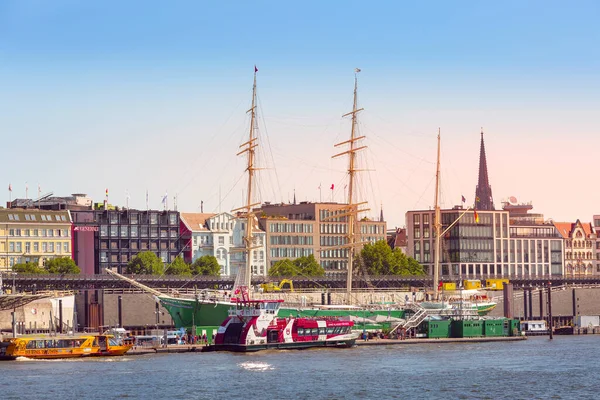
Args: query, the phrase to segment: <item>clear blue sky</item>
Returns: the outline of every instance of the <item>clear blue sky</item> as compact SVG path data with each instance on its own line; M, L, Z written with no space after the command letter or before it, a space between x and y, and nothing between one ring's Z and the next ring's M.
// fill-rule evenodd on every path
M160 2L159 1L0 1L0 130L3 140L2 182L13 184L13 197L24 197L27 181L30 197L37 196L37 185L58 195L84 191L100 202L107 187L111 203L125 204L125 191L131 192L130 206L145 208L145 189L150 191L151 207L158 208L165 191L179 197L179 210L195 212L203 199L206 211L227 211L241 204L243 160L236 158L237 146L244 141L254 64L258 66L262 133L270 153L261 183L262 201L289 201L295 188L298 200L319 200L318 185L322 183L322 200L331 199L330 184L335 183L334 200L343 201L345 162L332 160L333 144L348 137L349 123L340 117L352 107L353 68L360 67L361 132L367 136L365 159L373 170L364 181L363 192L376 215L382 202L390 227L403 225L406 210L432 207L436 131L442 127L443 205L449 207L459 202L462 193L471 202L476 186L480 127L486 132L489 174L496 203L509 195L534 204L536 211L556 220L592 220L592 213L600 213L600 192L595 188L596 166L594 148L600 148L598 113L600 106L600 2L527 1L483 2L479 1L369 2L340 1Z

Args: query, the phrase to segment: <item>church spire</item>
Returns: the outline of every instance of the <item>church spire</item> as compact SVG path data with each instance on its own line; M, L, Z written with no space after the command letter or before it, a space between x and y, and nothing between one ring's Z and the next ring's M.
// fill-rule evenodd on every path
M382 204L381 202L380 215L380 220L378 221L382 222L384 221L383 208Z
M481 133L480 155L479 162L479 170L478 183L476 187L475 200L474 208L478 210L495 210L493 201L492 192L488 177L486 156L483 135L483 130L482 128Z

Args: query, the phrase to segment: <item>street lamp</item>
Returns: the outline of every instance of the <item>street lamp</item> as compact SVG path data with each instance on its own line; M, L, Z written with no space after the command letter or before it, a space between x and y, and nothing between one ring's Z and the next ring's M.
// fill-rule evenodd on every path
M15 278L17 275L17 273L15 272L11 272L12 278L12 294L15 294L16 292Z

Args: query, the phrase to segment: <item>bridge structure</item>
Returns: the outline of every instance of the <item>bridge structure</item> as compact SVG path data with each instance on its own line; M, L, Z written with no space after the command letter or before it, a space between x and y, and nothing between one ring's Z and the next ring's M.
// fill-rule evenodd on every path
M36 293L40 291L55 290L75 290L122 289L133 288L130 283L109 274L86 275L82 274L18 274L11 276L11 280L3 280L3 290L11 289L13 285L17 293L22 292ZM128 275L126 276L152 288L174 290L199 290L206 289L229 290L233 287L235 276L206 276L186 277L170 275ZM568 285L587 286L593 286L600 285L600 276L555 276L517 277L489 276L471 276L467 279L479 279L483 284L486 279L508 279L515 289L545 287L550 283L554 286ZM414 276L392 275L370 276L368 283L364 278L356 277L352 287L357 290L376 290L381 289L414 290L418 288L431 288L433 283L432 277L426 275ZM302 290L329 290L342 289L346 287L346 273L340 273L316 277L307 277L299 276L288 278L293 280L294 288ZM252 277L252 285L258 285L279 280L281 278L265 277ZM446 276L442 276L440 280L444 282L455 282L458 288L465 278Z

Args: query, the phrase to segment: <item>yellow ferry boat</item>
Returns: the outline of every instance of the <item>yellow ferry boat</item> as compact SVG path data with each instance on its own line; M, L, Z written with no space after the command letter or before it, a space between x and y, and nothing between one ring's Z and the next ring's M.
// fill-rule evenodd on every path
M24 357L34 359L56 359L82 357L105 356L121 356L128 352L133 346L133 344L125 343L111 335L103 335L86 335L75 337L21 337L8 339L3 343L6 347L3 346L3 359L15 359L18 357Z

